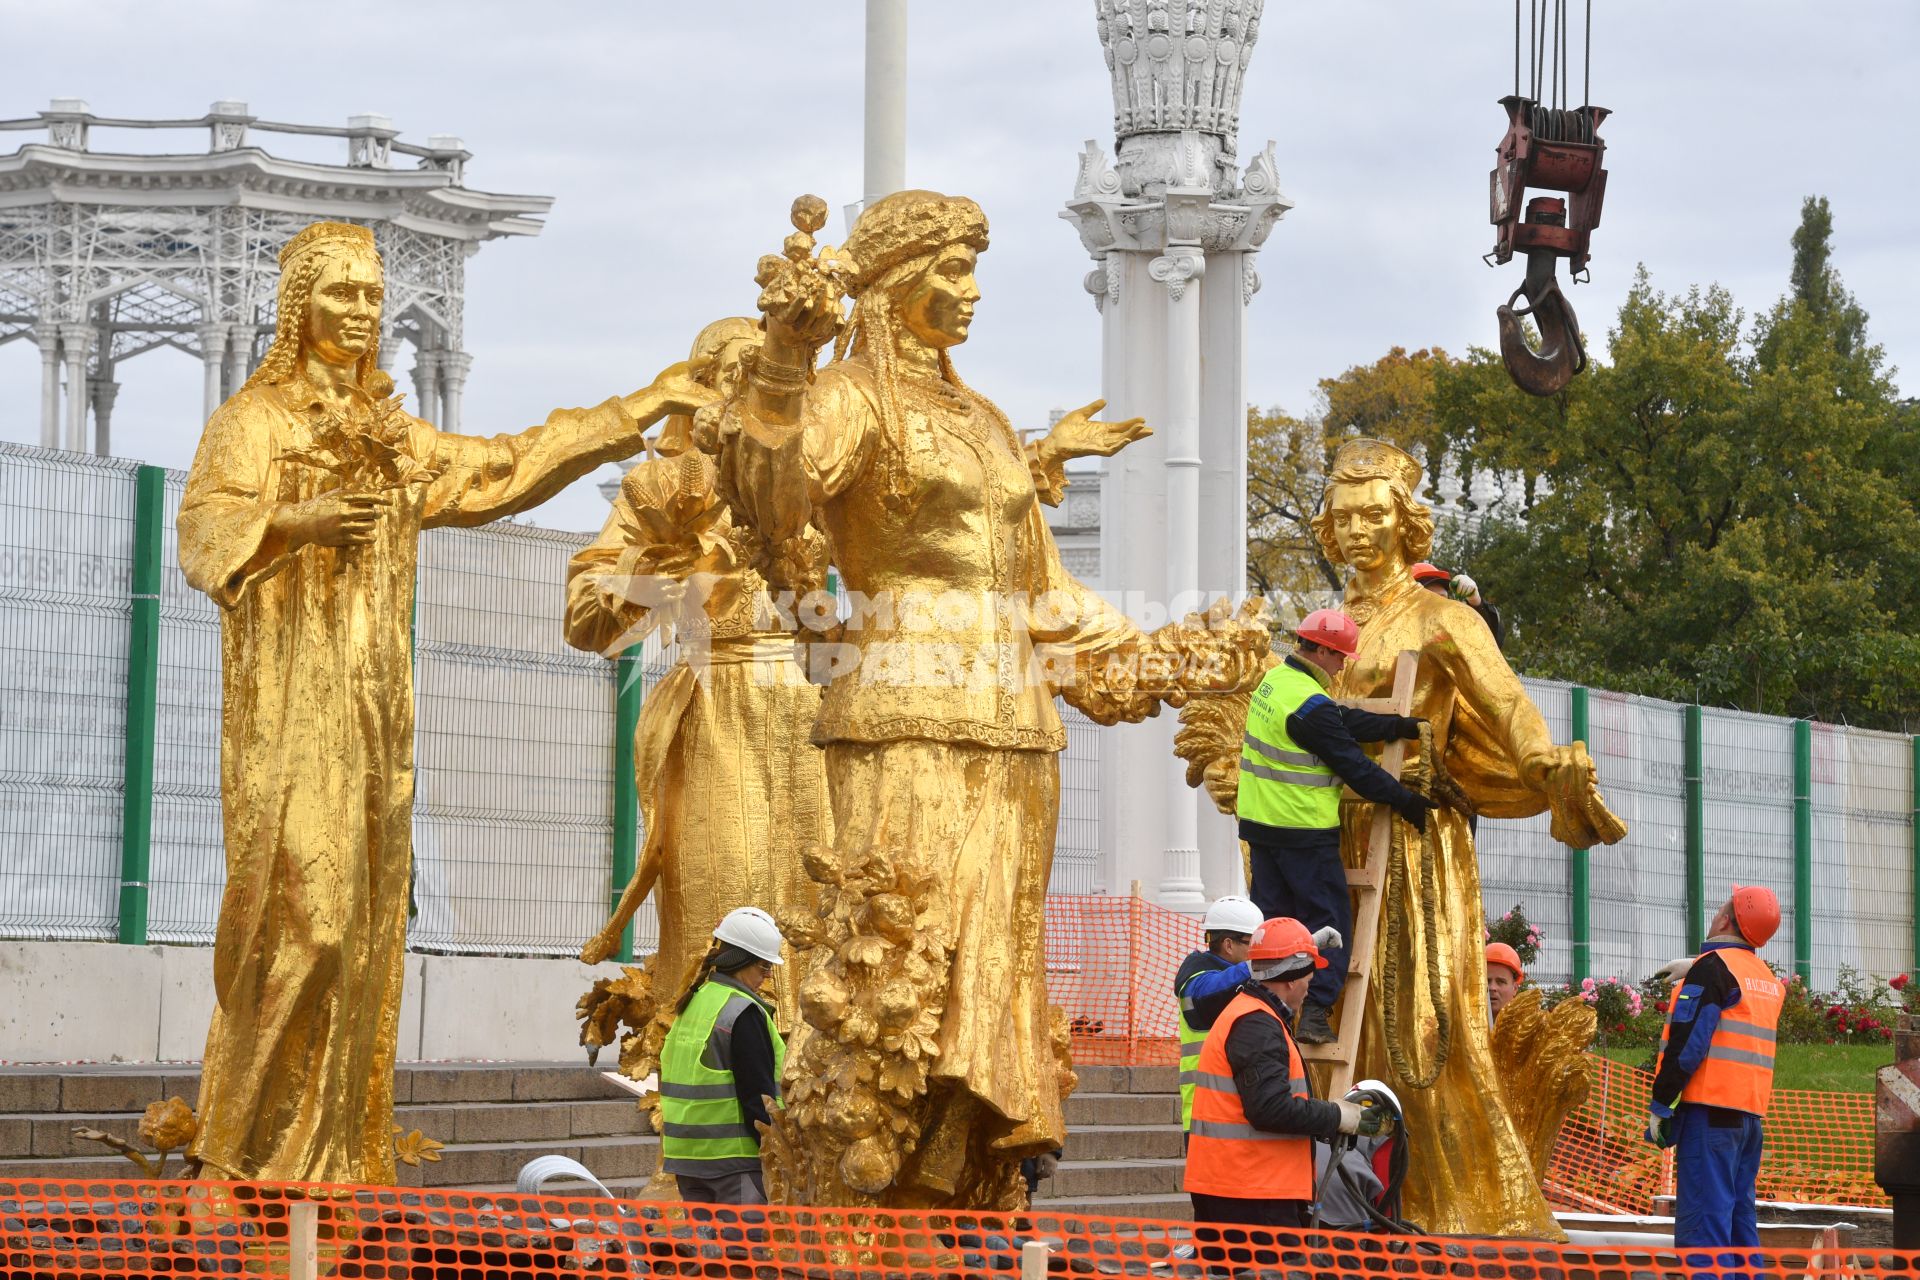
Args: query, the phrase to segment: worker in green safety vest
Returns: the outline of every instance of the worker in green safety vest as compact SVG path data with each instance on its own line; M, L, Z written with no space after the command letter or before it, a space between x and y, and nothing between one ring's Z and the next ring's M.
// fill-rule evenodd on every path
M659 1074L663 1169L677 1178L684 1201L719 1204L767 1204L757 1126L769 1123L768 1104L778 1105L785 1049L771 1010L758 993L781 958L782 936L770 915L755 906L733 909L714 930L714 941L691 988L682 998L662 1049Z
M1223 896L1210 905L1202 923L1207 946L1190 954L1174 976L1181 1049L1180 1081L1182 1131L1190 1131L1198 1058L1208 1030L1250 975L1246 960L1252 936L1265 920L1256 904L1243 896Z
M1240 760L1236 810L1240 837L1249 846L1249 895L1265 917L1296 919L1313 932L1330 927L1343 939L1352 936L1352 907L1340 846L1340 809L1343 782L1362 799L1389 806L1420 831L1432 803L1406 788L1363 753L1358 743L1419 738L1418 718L1366 712L1334 702L1325 691L1357 648L1358 629L1353 619L1334 609L1309 612L1296 629L1296 649L1267 673L1251 698ZM1328 1013L1343 989L1349 957L1343 942L1323 951L1328 964L1315 972L1293 1034L1300 1044L1317 1044L1335 1041Z

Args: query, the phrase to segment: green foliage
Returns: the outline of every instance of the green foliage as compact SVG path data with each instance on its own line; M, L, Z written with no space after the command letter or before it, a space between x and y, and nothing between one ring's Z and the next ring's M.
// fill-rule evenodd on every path
M1640 273L1609 334L1610 355L1553 398L1530 398L1513 387L1497 355L1481 350L1434 368L1433 436L1462 451L1463 464L1525 478L1520 499L1496 511L1447 559L1466 566L1501 607L1509 628L1508 656L1522 672L1670 698L1885 728L1909 728L1920 702L1920 515L1915 508L1920 411L1894 400L1880 350L1865 339L1865 317L1827 262L1827 207L1810 201L1795 240L1794 291L1751 325L1726 291L1715 286L1667 296Z

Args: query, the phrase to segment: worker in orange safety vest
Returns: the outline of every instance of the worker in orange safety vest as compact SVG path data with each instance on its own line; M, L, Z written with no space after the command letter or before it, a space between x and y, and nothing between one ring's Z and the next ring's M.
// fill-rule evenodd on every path
M1690 964L1674 991L1651 1092L1647 1139L1658 1147L1675 1146L1675 1246L1758 1246L1755 1186L1771 1089L1777 1026L1785 994L1785 986L1756 952L1775 934L1781 919L1778 897L1767 888L1737 885L1712 920L1704 951ZM1690 1255L1688 1266L1742 1265L1735 1256L1716 1264L1706 1255Z
M1200 1051L1183 1188L1191 1195L1196 1223L1276 1227L1307 1226L1314 1189L1313 1139L1330 1139L1337 1134L1374 1134L1383 1126L1383 1112L1350 1102L1315 1099L1298 1046L1289 1029L1315 972L1328 964L1320 949L1342 944L1331 928L1312 935L1297 919L1275 918L1263 921L1248 950L1250 977L1215 1021ZM1199 1227L1194 1233L1204 1260L1271 1265L1264 1257L1227 1257L1220 1241L1245 1242L1246 1235Z

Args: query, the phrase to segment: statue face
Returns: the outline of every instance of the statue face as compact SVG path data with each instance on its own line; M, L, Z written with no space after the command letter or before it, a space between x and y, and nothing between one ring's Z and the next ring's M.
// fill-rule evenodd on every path
M378 335L383 291L379 262L373 255L361 252L348 252L330 256L315 279L307 309L305 336L307 346L329 364L350 364L365 355Z
M946 348L966 341L975 306L981 295L974 274L976 255L971 246L951 245L941 250L911 287L901 305L900 314L907 329L923 342L937 348Z
M1382 479L1335 484L1328 493L1328 510L1336 543L1346 563L1362 571L1377 570L1386 566L1400 553L1399 511L1389 481Z

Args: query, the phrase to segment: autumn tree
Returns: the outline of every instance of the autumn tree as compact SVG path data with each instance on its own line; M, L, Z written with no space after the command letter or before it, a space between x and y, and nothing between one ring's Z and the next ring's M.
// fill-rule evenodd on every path
M1437 347L1411 352L1397 346L1380 359L1318 382L1315 414L1303 419L1277 409L1249 410L1248 481L1249 586L1282 607L1300 611L1344 585L1344 572L1325 557L1307 523L1321 506L1332 455L1343 440L1363 435L1388 440L1425 458L1458 453L1434 418L1434 370L1451 364L1451 357Z
M1809 202L1794 241L1793 289L1751 325L1719 287L1663 295L1641 271L1609 335L1609 354L1557 396L1538 401L1515 390L1496 355L1481 350L1436 372L1434 406L1438 428L1468 435L1476 464L1526 475L1530 500L1492 513L1454 555L1500 603L1511 630L1508 654L1522 671L1619 689L1774 713L1904 728L1920 704L1920 521L1912 486L1889 468L1903 436L1910 456L1914 415L1894 399L1881 351L1866 340L1865 316L1840 285L1824 249L1831 217L1823 201Z

